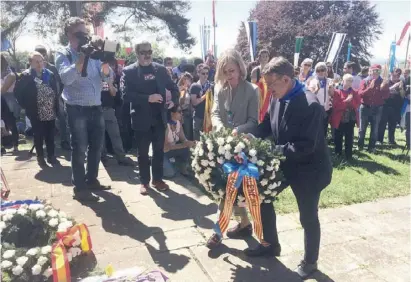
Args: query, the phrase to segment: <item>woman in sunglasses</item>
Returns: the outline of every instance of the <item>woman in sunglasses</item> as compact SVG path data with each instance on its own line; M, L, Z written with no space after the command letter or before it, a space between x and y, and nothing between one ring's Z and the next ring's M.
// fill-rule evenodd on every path
M313 62L313 60L309 58L305 58L301 64L299 79L299 81L303 83L307 81L313 74L312 68Z
M327 77L327 65L323 62L318 62L315 67L315 75L310 78L306 81L306 85L308 90L317 95L318 100L323 107L326 112L326 115L324 121L324 128L325 136L327 135L328 121L331 113L332 107L332 98L334 91L333 80Z
M190 155L189 147L190 148L196 144L194 142L186 139L183 128L181 123L182 115L182 108L178 105L174 105L168 112L168 121L166 130L165 134L164 153L164 160L163 164L164 170L164 177L171 178L176 175L176 170L174 166L171 161L174 159L174 163L178 159L178 163L182 164L181 170L181 174L188 175L187 167Z

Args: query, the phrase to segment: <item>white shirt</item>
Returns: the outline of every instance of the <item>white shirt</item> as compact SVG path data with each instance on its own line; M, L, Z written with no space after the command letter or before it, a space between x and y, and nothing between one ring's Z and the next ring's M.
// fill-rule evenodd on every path
M307 88L313 93L317 95L317 98L322 106L324 107L325 111L328 111L331 107L329 92L329 85L333 85L333 80L328 78L326 79L327 81L325 88L320 88L320 83L318 78L316 77L311 77L307 83ZM314 90L318 89L318 91Z

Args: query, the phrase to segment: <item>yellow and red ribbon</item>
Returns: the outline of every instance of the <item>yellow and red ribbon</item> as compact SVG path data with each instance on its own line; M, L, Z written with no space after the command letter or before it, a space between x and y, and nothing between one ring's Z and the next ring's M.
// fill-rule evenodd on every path
M63 232L57 232L58 241L53 245L51 255L53 275L53 282L71 282L70 267L67 257L66 247L69 248L73 246L73 244L76 240L76 236L80 236L80 247L83 252L87 252L92 249L92 245L89 231L85 224L78 224Z

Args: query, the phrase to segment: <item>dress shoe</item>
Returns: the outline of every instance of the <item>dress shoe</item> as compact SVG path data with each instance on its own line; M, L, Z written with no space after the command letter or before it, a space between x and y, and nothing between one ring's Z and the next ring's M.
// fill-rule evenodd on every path
M91 193L91 192L87 190L83 191L78 191L75 187L74 191L73 198L74 199L80 202L98 202L99 198Z
M304 280L308 278L311 275L318 270L317 265L317 263L311 264L307 263L306 261L302 260L300 264L298 266L294 271L295 272Z
M214 249L221 245L222 239L218 234L214 233L208 240L206 246L206 247L210 249Z
M111 186L102 185L97 179L96 181L95 181L91 183L87 183L88 189L93 190L100 191L111 190Z
M38 165L42 168L44 168L48 167L48 166L44 158L45 157L37 157L37 161Z
M143 195L148 195L148 189L150 188L148 184L140 184L140 194Z
M57 159L56 157L47 157L47 162L50 164L55 166L56 165L60 165L60 163Z
M244 251L245 255L249 257L262 257L260 256L271 257L280 256L281 251L281 247L282 246L278 245L275 247L271 245L267 246L262 246L264 245L260 244L254 249L249 248L245 250Z
M122 157L124 158L119 158L117 161L119 165L124 166L134 166L136 165L133 160L127 157Z
M169 190L169 186L162 180L155 180L157 181L152 181L152 186L156 189L160 191L164 191L162 192Z
M234 227L232 228L227 231L227 237L233 239L239 239L248 237L252 236L253 229L251 224L248 225L244 227L241 227L241 224L239 223Z

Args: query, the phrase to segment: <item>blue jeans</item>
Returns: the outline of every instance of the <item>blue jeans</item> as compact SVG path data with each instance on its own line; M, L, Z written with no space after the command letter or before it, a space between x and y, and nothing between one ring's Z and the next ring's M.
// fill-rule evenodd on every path
M369 122L371 125L371 130L368 148L369 150L375 148L375 144L377 140L378 136L378 129L382 114L383 106L368 106L361 104L359 111L360 124L359 135L359 139L358 144L359 148L364 148L364 142L367 128Z
M72 181L77 190L81 190L87 188L86 183L91 184L97 181L99 165L103 145L105 128L104 120L101 106L86 107L66 104L66 109L68 118L68 122L71 134L71 144L72 150L71 155L72 177ZM84 165L86 154L87 152L87 158L86 171Z
M57 122L56 126L58 126L58 128L60 136L60 141L61 143L65 142L69 143L70 137L67 120L67 115L66 110L64 104L65 104L63 99L60 96L59 101L59 107L57 119L58 122Z
M171 178L175 176L177 172L176 171L173 164L170 162L170 158L175 158L177 162L178 161L182 162L185 166L189 160L190 154L190 152L188 148L182 148L184 149L171 150L167 152L164 153L163 169L164 177L167 178Z

